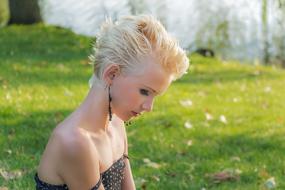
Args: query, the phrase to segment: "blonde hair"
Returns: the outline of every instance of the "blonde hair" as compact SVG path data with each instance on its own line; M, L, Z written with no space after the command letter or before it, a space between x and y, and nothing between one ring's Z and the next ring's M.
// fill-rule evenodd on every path
M108 20L102 25L101 30L96 40L96 43L94 47L94 53L90 56L91 62L94 66L94 74L97 79L101 79L104 69L110 64L114 63L119 65L122 70L135 68L140 59L151 55L155 55L156 61L163 66L164 69L171 74L174 80L180 78L187 70L189 65L189 61L184 51L178 44L176 40L168 34L162 24L152 16L144 15L140 15L138 16L132 16L124 17L115 23L110 20Z

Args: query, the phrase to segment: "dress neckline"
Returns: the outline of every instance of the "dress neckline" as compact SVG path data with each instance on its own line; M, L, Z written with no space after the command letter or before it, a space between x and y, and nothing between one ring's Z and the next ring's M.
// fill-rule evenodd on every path
M114 162L113 162L111 166L110 166L104 171L99 174L103 175L113 168L116 163L117 163L126 157L126 156L124 153L121 157Z
M53 185L55 184L50 184L41 180L38 176L37 172L35 175L35 177L36 181L46 186L48 186L58 188L67 188L66 184L59 184ZM124 154L121 157L114 162L113 163L110 167L103 172L100 172L100 176L103 176L104 175L114 167L117 163L125 158L128 158L128 156ZM100 178L101 180L101 177Z

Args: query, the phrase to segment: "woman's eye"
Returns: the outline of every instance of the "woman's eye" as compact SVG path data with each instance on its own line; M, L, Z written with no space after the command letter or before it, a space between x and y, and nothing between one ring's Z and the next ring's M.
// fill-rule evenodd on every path
M149 92L148 91L144 89L140 89L140 93L143 95L144 95L148 96L149 94Z

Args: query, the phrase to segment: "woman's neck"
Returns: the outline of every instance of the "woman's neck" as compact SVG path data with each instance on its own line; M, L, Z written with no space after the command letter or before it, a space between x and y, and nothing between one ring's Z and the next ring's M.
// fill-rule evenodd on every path
M103 130L106 132L108 128L109 124L108 99L108 90L103 84L94 82L88 94L85 99L75 112L75 115L79 115L79 122L81 126L82 127L90 131L94 132Z

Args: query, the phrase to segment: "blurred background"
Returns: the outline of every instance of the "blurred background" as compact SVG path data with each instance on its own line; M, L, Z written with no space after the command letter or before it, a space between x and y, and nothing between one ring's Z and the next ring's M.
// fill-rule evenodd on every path
M0 26L3 27L8 24L29 24L42 21L48 24L69 28L76 33L94 37L99 30L99 26L106 17L110 17L115 20L124 15L150 13L158 17L165 26L169 32L179 39L181 45L189 52L197 52L211 56L215 55L224 59L235 59L245 62L260 64L273 64L285 67L285 0L226 0L201 0L197 1L193 0L178 0L174 1L166 0L123 0L119 1L111 0L63 0L59 1L55 0L0 0Z

